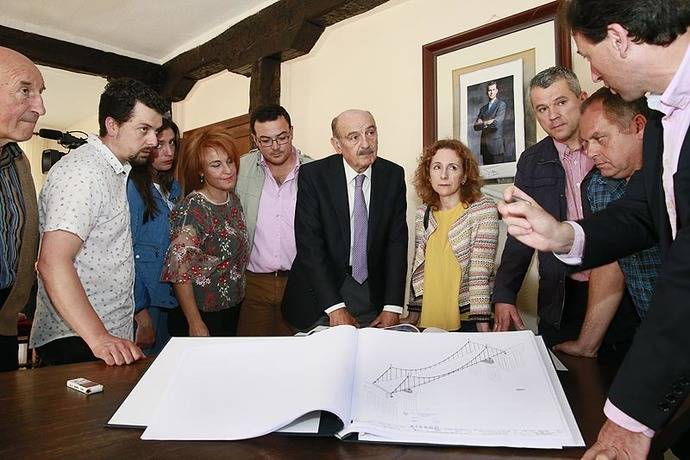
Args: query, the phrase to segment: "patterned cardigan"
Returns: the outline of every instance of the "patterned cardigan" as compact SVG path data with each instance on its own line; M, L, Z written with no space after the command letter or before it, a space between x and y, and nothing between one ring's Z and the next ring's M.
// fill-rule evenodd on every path
M459 296L459 306L461 313L468 311L471 321L488 321L491 317L491 293L494 275L494 263L497 247L499 227L497 209L493 200L483 196L469 207L451 227L449 231L449 238L453 252L461 267L462 275ZM410 288L410 294L408 307L410 311L421 311L424 286L424 268L426 244L430 236L438 227L432 212L429 216L428 228L424 228L424 216L427 205L424 204L417 209L415 221L415 251Z

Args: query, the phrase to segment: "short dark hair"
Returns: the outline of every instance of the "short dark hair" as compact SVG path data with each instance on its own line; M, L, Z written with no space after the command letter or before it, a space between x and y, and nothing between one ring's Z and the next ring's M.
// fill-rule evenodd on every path
M690 24L690 2L683 0L568 0L562 4L561 15L570 26L573 33L579 33L592 43L599 43L606 37L608 25L616 23L624 27L633 38L634 42L663 46L670 44L680 35L684 34Z
M118 124L122 124L130 119L136 102L138 101L162 115L169 110L169 106L155 91L144 84L132 78L119 78L109 82L106 86L100 98L98 117L99 125L99 132L100 136L105 136L107 131L105 120L109 117L115 120Z
M584 101L581 105L581 113L583 113L588 107L597 102L601 102L607 118L616 123L623 129L627 129L635 116L639 114L647 118L648 108L646 98L642 97L632 101L626 101L606 87L602 87L595 92Z
M495 85L497 88L498 90L498 86L497 81L493 80L489 82L488 82L486 86L486 90L488 91L488 88L493 85Z
M536 74L530 81L530 91L536 87L544 89L548 88L557 81L562 79L565 80L569 88L575 95L579 96L582 92L578 78L574 72L562 66L554 66L543 70Z
M285 118L290 128L292 128L291 119L289 114L284 107L276 104L268 104L266 105L262 105L253 110L250 116L250 127L252 134L256 135L255 126L255 122L261 122L274 121L281 117Z

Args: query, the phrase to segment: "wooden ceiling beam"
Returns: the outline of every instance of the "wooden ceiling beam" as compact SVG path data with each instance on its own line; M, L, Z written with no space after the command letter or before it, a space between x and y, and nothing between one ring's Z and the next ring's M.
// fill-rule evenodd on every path
M309 53L327 26L365 12L388 1L386 0L280 0L236 24L218 36L201 45L181 54L162 65L152 63L7 27L0 26L0 45L19 51L39 64L71 71L101 76L109 79L126 76L135 78L151 86L172 101L182 101L197 81L226 69L249 77L260 60L270 56L272 60L286 61Z
M0 25L0 45L13 49L25 55L38 64L70 71L100 76L107 78L131 77L141 81L158 90L162 89L163 85L166 80L166 69L160 65L108 52L7 27Z
M162 92L176 102L185 98L190 88L185 80L198 80L226 69L232 72L251 77L252 70L258 61L267 56L277 57L281 61L289 60L309 53L327 26L362 13L388 1L386 0L280 0L257 13L243 20L213 39L176 57L163 65L168 70L168 78Z

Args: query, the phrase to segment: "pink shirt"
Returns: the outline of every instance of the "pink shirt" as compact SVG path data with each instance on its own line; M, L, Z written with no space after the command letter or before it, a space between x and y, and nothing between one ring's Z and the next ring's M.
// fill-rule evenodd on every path
M674 190L673 177L677 170L682 146L690 124L690 111L688 105L690 101L690 59L690 46L686 52L683 60L670 84L662 95L657 109L666 115L662 118L664 148L662 160L663 166L662 181L667 209L669 216L673 240L677 233L677 219Z
M674 191L673 176L677 171L682 144L690 126L690 83L690 46L686 51L684 58L669 85L661 96L657 109L666 115L662 119L664 148L662 155L663 170L662 181L672 234L674 240L677 233L677 220ZM634 432L641 432L650 438L654 436L654 431L623 412L607 399L604 409L606 416L612 421L622 427ZM579 264L584 251L585 235L581 226L574 222L567 222L575 229L575 239L570 252L566 255L559 257L564 263Z
M294 231L294 219L297 195L297 177L299 166L299 158L294 154L295 165L282 184L278 184L269 169L262 155L258 161L266 174L260 200L253 246L250 255L248 270L257 273L268 273L283 270L290 270L296 254L296 245Z
M582 200L581 185L585 177L594 166L594 162L588 158L583 149L572 150L565 144L553 140L558 153L561 163L565 171L566 179L566 186L565 191L567 206L567 219L571 221L582 219L584 217ZM585 282L589 280L590 270L586 270L581 272L571 274L570 277L575 280Z

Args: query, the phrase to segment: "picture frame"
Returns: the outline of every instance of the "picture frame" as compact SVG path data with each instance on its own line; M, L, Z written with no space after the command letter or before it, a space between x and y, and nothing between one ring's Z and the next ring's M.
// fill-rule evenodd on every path
M520 153L537 141L538 126L529 104L529 82L536 72L557 64L572 69L571 44L568 30L560 23L557 13L558 2L552 2L422 46L423 107L423 145L428 145L440 138L458 138L471 148L480 165L480 171L486 182L512 182ZM474 130L481 108L488 103L487 85L496 81L499 97L503 92L508 120L503 122L502 132L494 125L493 136L488 136L479 124ZM493 143L504 148L484 149L483 156L481 146L491 144L489 137L493 137Z

